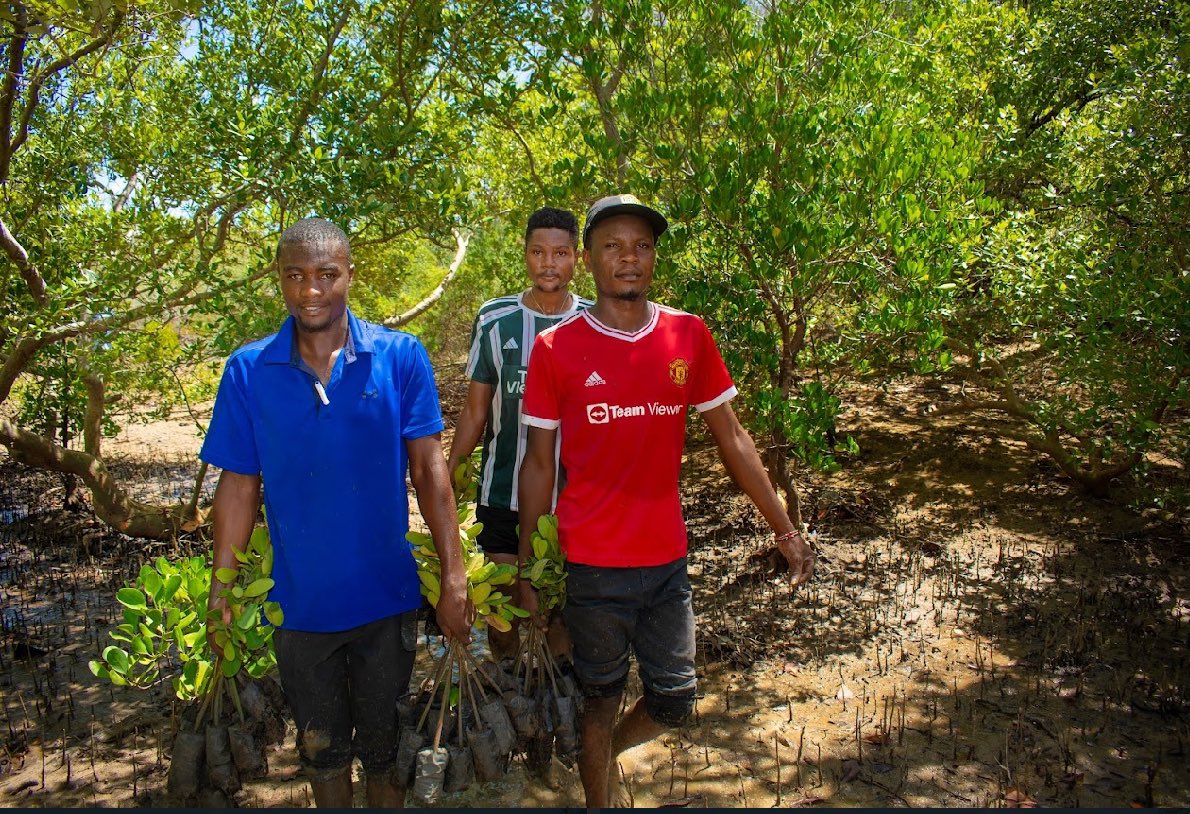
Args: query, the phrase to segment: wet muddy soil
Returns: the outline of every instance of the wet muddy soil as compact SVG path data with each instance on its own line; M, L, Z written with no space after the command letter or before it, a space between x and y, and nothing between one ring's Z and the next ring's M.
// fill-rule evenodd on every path
M934 412L947 393L910 379L883 390L855 391L839 431L854 435L862 451L832 475L805 478L803 502L820 558L813 582L793 592L762 554L768 537L757 513L725 477L712 448L694 429L684 469L683 500L691 533L691 569L699 627L699 699L690 725L620 757L624 801L643 806L1101 806L1190 806L1190 575L1186 506L1145 511L1128 483L1109 501L1087 498L1059 479L1053 467L1013 442L994 440L986 425ZM201 542L150 543L113 534L84 510L63 510L61 480L0 458L0 804L8 806L163 806L172 731L180 711L166 684L145 692L106 686L85 667L101 650L117 612L113 594L150 557L202 551ZM182 500L195 481L193 424L182 419L128 431L110 445L119 474L159 500ZM569 806L583 803L577 773L555 764L548 779L530 777L516 761L506 778L443 797L442 806ZM295 762L292 727L284 743L270 750L268 777L244 783L233 804L256 807L312 805L309 789ZM1184 462L1162 459L1150 471L1150 485L1185 488ZM435 642L423 639L417 675L427 675Z

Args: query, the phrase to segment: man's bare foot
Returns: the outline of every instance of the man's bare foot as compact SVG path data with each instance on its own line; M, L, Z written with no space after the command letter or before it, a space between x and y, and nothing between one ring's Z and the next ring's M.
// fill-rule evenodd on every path
M609 808L634 808L634 798L631 791L631 785L623 768L617 760L613 760L608 776L608 790L607 799Z

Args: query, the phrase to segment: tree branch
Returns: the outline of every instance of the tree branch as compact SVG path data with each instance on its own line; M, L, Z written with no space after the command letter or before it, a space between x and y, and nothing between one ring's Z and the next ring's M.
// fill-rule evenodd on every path
M623 140L615 121L611 105L611 95L607 85L600 85L596 79L592 78L590 83L597 102L601 122L605 135L616 146L616 171L618 188L623 188L627 182L628 158Z
M523 148L528 164L528 168L530 176L538 188L539 192L544 194L546 187L537 170L535 159L532 149L526 140L522 135L511 118L501 115L499 118L503 121L506 127L511 131Z
M198 504L201 494L202 488L209 466L206 461L200 459L200 463L193 488L191 497L186 506L185 515L189 517L198 518Z
M347 22L353 7L351 3L346 3L343 7L333 29L328 36L325 48L313 68L313 76L310 86L310 92L293 124L288 140L289 153L291 154L313 110L315 101L319 96L319 89L324 79L335 44Z
M447 286L451 283L461 269L468 247L470 234L456 228L453 232L457 245L456 254L445 276L431 293L414 307L401 314L387 318L382 322L386 327L395 328L403 326L432 307L443 295Z
M1003 395L1009 411L1014 415L1025 419L1032 423L1040 423L1035 413L1026 407L1019 397L1001 363L993 357L989 356L983 358L983 363L990 367L999 382L999 387L990 389L999 389ZM974 363L976 358L974 349L959 341L948 337L945 341L946 346L953 351L965 355Z
M46 294L46 284L42 276L35 266L30 263L27 251L9 230L4 222L0 219L0 243L9 259L18 269L32 297L39 307L44 307L49 303Z
M5 418L0 418L0 445L7 447L14 459L27 465L78 476L90 489L96 514L106 523L130 536L167 539L202 519L197 512L187 516L189 507L183 504L159 506L134 500L119 486L101 459L87 452L67 449L40 435L27 431Z
M6 400L16 379L24 369L37 351L48 343L32 337L21 337L16 341L4 360L3 366L0 366L0 405Z
M118 213L122 211L129 202L138 184L138 170L134 170L128 179L124 188L117 200L114 203L112 209L113 213Z
M7 180L12 150L11 143L12 112L17 95L19 82L23 67L24 50L27 44L27 11L23 4L15 4L16 14L13 33L10 39L8 64L2 92L0 92L0 185Z
M1029 123L1024 129L1022 141L1029 138L1036 132L1052 121L1068 108L1077 114L1091 102L1103 96L1104 92L1096 88L1091 88L1073 92L1057 102L1047 111L1043 114L1032 116Z
M101 377L93 372L87 372L83 377L83 381L87 395L87 404L83 423L84 451L88 454L98 458L101 454L100 446L102 437L101 430L104 407L104 400L105 386Z
M622 46L618 55L617 62L604 86L604 88L609 98L617 92L620 83L627 67L628 50Z
M219 288L212 288L197 294L191 294L198 282L193 282L173 292L167 302L153 302L104 318L92 320L80 320L58 326L38 336L25 336L18 339L0 367L0 404L6 400L16 379L39 350L50 344L81 335L91 335L121 328L138 320L164 311L198 304L220 293L247 285L265 276L274 269L274 264L270 263L262 267L248 277Z
M606 83L592 72L589 78L589 85L596 99L601 123L606 137L617 147L616 165L617 183L621 189L627 182L628 158L624 144L615 120L611 105L611 101L617 89L627 63L627 49L621 49L615 67ZM602 25L603 8L601 2L593 2L591 6L591 27L596 30ZM594 49L588 44L583 47L584 56L589 57Z
M54 61L36 75L30 83L17 134L13 140L8 155L14 154L27 139L29 125L39 103L40 91L49 78L74 64L84 57L98 50L111 42L124 18L124 12L116 11L109 26L104 34L76 50ZM0 183L6 182L8 166L3 166L4 174L0 174Z

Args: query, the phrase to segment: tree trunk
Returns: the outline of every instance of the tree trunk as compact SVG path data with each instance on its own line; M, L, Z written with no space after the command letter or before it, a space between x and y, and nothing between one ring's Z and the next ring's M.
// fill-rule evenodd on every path
M63 472L62 479L64 492L63 505L67 510L78 508L81 502L79 492L80 492L78 479L73 473ZM59 443L64 448L68 448L71 439L69 421L69 413L64 403L61 415L61 422L59 428Z
M112 527L130 536L162 540L172 539L181 531L192 529L205 519L205 512L182 504L161 506L134 500L116 482L101 459L85 452L66 449L44 437L20 428L7 419L0 419L0 443L7 447L15 460L30 466L77 476L91 491L94 511L99 518Z
M790 459L787 454L788 442L783 433L775 427L770 434L770 447L767 465L768 471L776 489L784 495L787 513L790 519L799 530L804 526L800 503L800 497L795 483L796 466L790 466Z

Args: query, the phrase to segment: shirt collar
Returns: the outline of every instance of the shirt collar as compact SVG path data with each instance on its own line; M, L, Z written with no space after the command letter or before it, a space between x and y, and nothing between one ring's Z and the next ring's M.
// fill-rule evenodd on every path
M268 364L288 364L298 366L302 360L298 348L294 317L289 315L277 333L262 352L262 360ZM345 363L353 363L359 353L373 353L372 326L357 319L348 308L348 334L343 351Z

